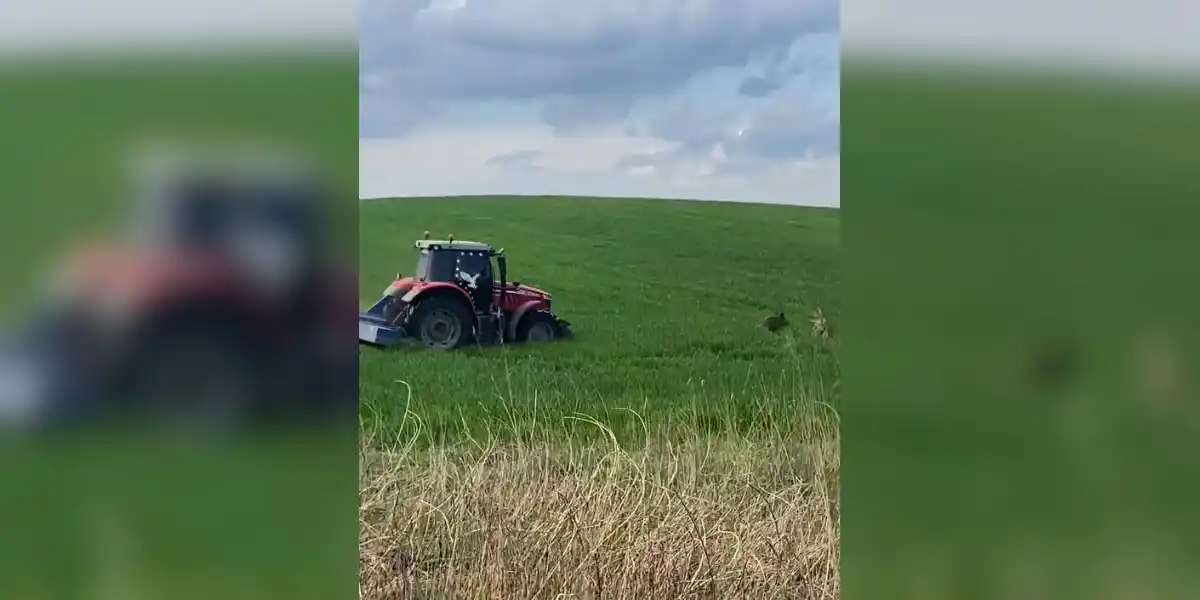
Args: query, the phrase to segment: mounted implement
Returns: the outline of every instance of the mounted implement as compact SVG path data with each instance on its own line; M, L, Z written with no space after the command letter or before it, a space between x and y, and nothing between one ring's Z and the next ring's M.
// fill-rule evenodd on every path
M427 234L413 245L421 252L416 271L410 278L398 275L376 303L359 317L359 341L370 345L389 346L405 343L417 343L433 349L449 350L473 343L488 344L554 340L571 336L570 324L552 313L552 295L543 290L507 280L507 265L504 251L479 242L447 240L429 240Z

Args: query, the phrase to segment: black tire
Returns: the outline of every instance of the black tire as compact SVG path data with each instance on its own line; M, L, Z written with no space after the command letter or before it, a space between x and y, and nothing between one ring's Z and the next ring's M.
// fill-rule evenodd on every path
M537 342L552 341L558 339L561 335L557 320L552 314L543 310L537 310L524 315L519 322L516 332L516 340L523 343L528 342Z
M407 334L429 348L439 350L452 350L470 343L474 317L462 301L440 295L420 300L407 321Z
M158 319L143 333L127 367L132 369L124 385L125 399L137 418L149 418L153 423L207 431L236 429L250 424L261 398L263 374L259 372L252 346L242 333L240 320L212 318L208 315L177 314L165 319Z

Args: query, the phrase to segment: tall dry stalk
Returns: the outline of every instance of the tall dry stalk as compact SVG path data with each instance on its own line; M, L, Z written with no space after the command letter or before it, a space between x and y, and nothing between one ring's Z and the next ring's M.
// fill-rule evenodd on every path
M767 440L701 438L679 444L661 440L635 450L595 444L580 446L558 441L463 446L419 451L364 448L360 505L360 596L369 599L432 598L568 598L590 599L705 598L757 598L832 599L839 597L838 437L836 426L825 425Z

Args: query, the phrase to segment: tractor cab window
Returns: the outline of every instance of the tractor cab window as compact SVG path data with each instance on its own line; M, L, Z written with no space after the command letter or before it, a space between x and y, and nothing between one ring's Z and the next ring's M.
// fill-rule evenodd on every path
M454 282L456 263L454 253L443 251L432 251L427 249L422 250L415 275L416 278L432 282Z
M282 185L272 182L244 183L213 177L194 177L168 181L147 189L143 201L138 233L145 241L159 245L209 249L227 247L234 237L267 237L298 248L315 247L319 241L319 215L315 214L320 198L315 190L303 185Z
M430 260L429 251L427 250L421 250L413 277L419 279L427 280Z
M218 247L224 243L230 222L234 220L236 204L227 192L211 182L207 185L185 182L173 188L167 188L148 198L142 220L138 224L140 237L145 241L155 245L203 248Z

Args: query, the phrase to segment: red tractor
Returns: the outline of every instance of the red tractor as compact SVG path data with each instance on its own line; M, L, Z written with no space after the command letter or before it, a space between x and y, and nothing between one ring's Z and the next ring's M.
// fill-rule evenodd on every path
M552 295L546 291L516 282L507 282L507 265L504 251L479 242L447 240L431 240L427 237L414 243L421 253L415 272L411 277L397 276L378 301L359 317L359 341L372 345L389 346L407 342L416 342L430 348L448 350L474 343L487 344L553 340L571 336L570 324L552 313Z
M234 169L185 166L156 179L136 214L137 236L98 246L78 247L59 269L56 284L27 329L0 345L0 426L28 427L133 414L193 425L272 424L309 416L324 419L334 410L352 424L357 408L357 352L347 336L356 306L353 272L331 258L321 224L332 195L305 169L264 169L250 163Z

